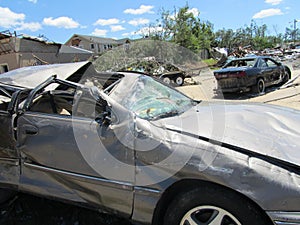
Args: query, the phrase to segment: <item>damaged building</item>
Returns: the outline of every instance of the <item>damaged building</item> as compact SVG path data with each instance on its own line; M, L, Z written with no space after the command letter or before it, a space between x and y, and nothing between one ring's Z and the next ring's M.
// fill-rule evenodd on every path
M62 44L44 41L42 38L36 38L22 35L20 36L16 35L16 33L13 34L9 32L0 32L0 73L2 73L19 68L24 67L35 65L39 65L59 63L64 63L84 61L89 60L93 53L93 52L83 49L77 48L73 46L67 46Z
M94 36L86 35L74 34L64 45L76 47L87 50L93 52L95 56L106 52L107 51L120 46L124 46L125 47L129 45L131 41L127 38L117 40L112 38L106 38Z

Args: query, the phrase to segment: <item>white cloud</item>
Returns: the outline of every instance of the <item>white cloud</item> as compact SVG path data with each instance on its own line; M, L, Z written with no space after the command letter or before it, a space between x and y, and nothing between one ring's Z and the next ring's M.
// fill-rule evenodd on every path
M192 13L194 17L198 17L200 13L198 9L197 8L194 8L190 9L186 12L191 13Z
M93 36L106 36L108 31L106 30L98 29L96 28L92 33Z
M135 18L137 19L130 20L128 23L131 25L136 26L140 25L149 24L150 20L149 19L139 18Z
M122 36L127 37L131 35L131 33L123 33Z
M75 21L71 18L67 17L59 17L55 19L52 18L54 17L50 17L48 18L44 18L43 22L45 25L52 26L60 28L70 29L74 28L78 28L80 25L79 23Z
M12 12L9 8L4 8L0 7L0 26L5 28L9 28L20 25L25 19L25 14L20 13L20 14Z
M176 13L171 14L169 15L168 19L175 20L177 16L178 13L174 14Z
M36 4L38 0L28 0L28 1L33 3Z
M137 9L133 9L131 8L124 10L124 13L128 14L139 15L147 13L155 13L151 10L155 7L154 6L148 5L142 5Z
M17 13L13 12L8 8L4 8L0 7L0 27L8 28L12 28L16 30L16 31L29 30L34 32L41 29L42 28L41 24L37 22L33 22L29 23L24 22L26 17L25 14L21 13Z
M193 13L191 14L195 17L198 17L200 15L200 11L196 8L191 8L193 9L190 9L186 12L189 13ZM174 13L169 15L169 19L174 20L175 20L178 15L178 11L177 13Z
M112 32L116 32L121 31L126 29L121 25L113 25L111 26L110 27Z
M162 32L163 30L163 28L159 26L155 27L144 27L137 31L131 33L131 35L137 35L146 36L152 33L152 34L155 33Z
M276 9L272 8L270 9L262 10L254 15L252 18L255 19L259 19L263 18L268 17L279 15L283 15L283 13L280 9Z
M94 23L95 27L97 25L103 26L112 25L120 23L119 19L113 18L109 19L99 19Z
M281 3L283 0L265 0L265 3L273 5L277 5Z
M41 24L36 22L31 22L33 23L24 23L20 24L20 26L15 29L18 31L25 30L29 30L33 32L40 30L42 28Z

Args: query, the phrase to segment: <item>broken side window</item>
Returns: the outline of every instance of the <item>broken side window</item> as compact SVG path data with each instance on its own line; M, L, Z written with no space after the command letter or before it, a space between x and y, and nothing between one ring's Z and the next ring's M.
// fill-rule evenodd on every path
M56 91L54 90L52 91L47 91L43 92L40 94L36 95L34 99L30 108L30 111L46 113L52 114L71 115L72 113L72 107L74 95L75 90L60 91Z
M2 88L0 88L0 110L3 111L7 111L8 105L11 99L9 96L7 96Z
M38 87L32 91L31 95L25 104L25 110L50 114L57 114L65 116L73 116L71 115L82 117L92 118L94 119L105 110L106 104L103 104L103 101L97 99L98 96L93 96L93 92L90 91L90 87L68 81L56 80L55 78L52 80L46 81L44 85L43 84ZM48 87L54 83L59 83L59 90L56 89L52 90L48 90Z
M9 105L12 100L13 96L14 93L18 91L23 90L23 88L19 87L9 86L11 85L0 84L0 110L3 111L8 111L8 109Z

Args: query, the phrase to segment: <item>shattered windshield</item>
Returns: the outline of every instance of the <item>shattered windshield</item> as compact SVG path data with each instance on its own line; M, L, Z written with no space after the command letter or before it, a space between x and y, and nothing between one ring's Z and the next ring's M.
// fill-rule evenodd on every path
M158 82L151 78L147 76L140 76L135 81L130 91L126 95L122 97L121 104L129 110L134 112L140 118L153 120L154 119L169 117L177 115L187 110L195 104L194 101L189 98L183 94Z

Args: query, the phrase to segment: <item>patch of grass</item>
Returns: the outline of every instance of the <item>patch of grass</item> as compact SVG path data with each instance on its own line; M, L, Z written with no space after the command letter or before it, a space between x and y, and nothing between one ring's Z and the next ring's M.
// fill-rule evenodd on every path
M210 67L216 64L218 61L212 58L208 59L203 60L204 64L205 63Z

